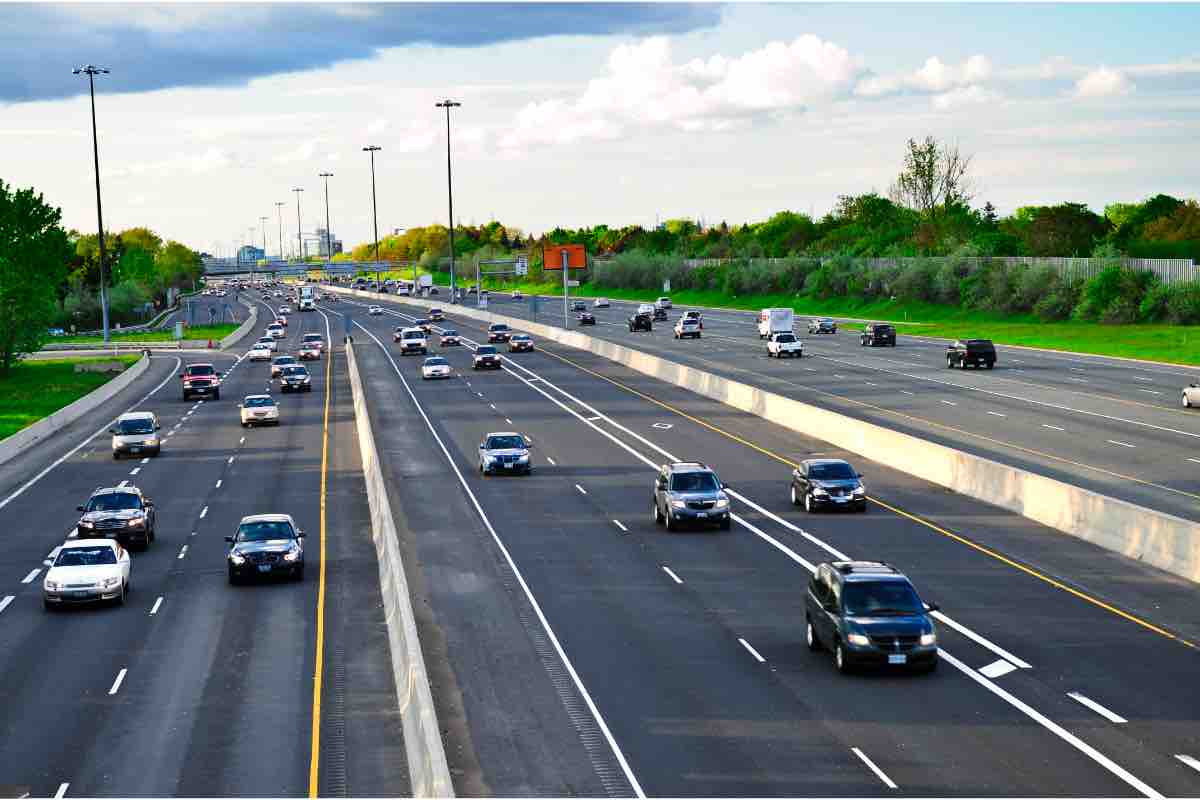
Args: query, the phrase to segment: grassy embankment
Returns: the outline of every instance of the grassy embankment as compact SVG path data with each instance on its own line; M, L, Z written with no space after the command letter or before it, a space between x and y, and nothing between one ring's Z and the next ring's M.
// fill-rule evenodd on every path
M7 437L68 405L114 378L119 373L74 372L75 363L94 361L121 361L128 367L136 362L140 356L124 355L115 357L42 360L22 362L12 369L7 377L0 377L0 439Z
M213 325L184 327L184 339L193 340L219 340L236 330L242 323L227 323ZM131 342L161 342L174 341L174 329L145 332L111 332L112 341ZM50 337L47 344L98 344L103 342L103 336L68 336Z

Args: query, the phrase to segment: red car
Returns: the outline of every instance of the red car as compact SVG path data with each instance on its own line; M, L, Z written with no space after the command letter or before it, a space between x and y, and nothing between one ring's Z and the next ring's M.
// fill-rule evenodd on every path
M188 365L180 375L182 382L182 396L185 401L190 399L194 396L210 397L215 400L220 400L220 375L212 364L206 363Z

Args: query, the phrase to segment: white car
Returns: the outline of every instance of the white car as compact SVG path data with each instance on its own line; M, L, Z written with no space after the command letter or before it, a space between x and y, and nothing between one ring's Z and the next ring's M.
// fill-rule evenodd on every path
M271 424L278 425L280 421L278 405L270 394L247 395L239 406L241 426L246 427L258 424Z
M1181 405L1186 408L1191 408L1200 406L1200 384L1193 382L1182 389L1181 396Z
M278 312L281 316L285 316L291 313L291 309L289 305L284 305L279 308Z
M400 328L394 335L394 341L400 343L402 356L411 353L427 354L428 345L425 332L419 327Z
M298 362L294 356L286 355L273 357L271 364L271 378L277 378L282 372L284 367L297 364Z
M672 302L670 297L664 296L658 298L655 303L658 307L668 309L672 309Z
M701 329L699 321L692 318L682 317L677 322L673 331L675 339L681 339L689 337L701 339Z
M607 298L596 298L593 303L593 308L610 308L610 303Z
M516 300L524 299L523 293L519 290L514 289L511 294L511 299Z
M803 343L791 332L781 332L772 334L767 344L768 357L782 358L803 357Z
M110 429L113 458L118 459L123 455L148 455L159 456L161 444L158 431L162 428L154 412L127 412L119 416L113 428Z
M268 335L263 337L256 341L253 347L265 347L271 353L277 352L278 346L277 342L274 337Z
M272 350L264 343L256 342L248 352L246 357L248 361L254 362L265 361L270 361L272 357Z
M451 377L451 368L448 362L444 357L439 356L427 357L422 366L422 379L432 379L447 378Z
M369 315L374 316L383 315L383 308L377 305L373 305L369 307L368 312Z
M272 339L281 339L286 337L286 329L281 325L273 323L267 327L267 332Z
M74 604L110 601L124 605L130 585L131 561L128 551L117 540L103 539L77 539L68 541L56 549L45 563L48 568L43 581L43 606L48 610Z

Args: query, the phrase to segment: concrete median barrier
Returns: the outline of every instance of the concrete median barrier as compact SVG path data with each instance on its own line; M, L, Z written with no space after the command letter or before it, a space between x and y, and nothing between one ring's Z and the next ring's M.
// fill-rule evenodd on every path
M819 439L959 493L1019 514L1051 528L1200 583L1200 524L1076 486L1058 480L863 421L592 336L490 312L407 297L402 302L425 307L441 306L452 314L488 322L503 322L533 335L603 356L641 373L761 417L782 426ZM387 296L353 290L338 290L370 300L393 300Z
M402 721L408 767L414 797L454 797L454 790L444 750L398 542L394 519L379 459L352 344L345 346L352 390L357 430L371 516L372 534L378 559L380 582L395 684Z
M233 347L253 331L257 323L258 306L255 304L247 303L239 298L239 302L241 302L248 307L249 311L247 319L234 331L222 339L219 344L219 349L225 350Z

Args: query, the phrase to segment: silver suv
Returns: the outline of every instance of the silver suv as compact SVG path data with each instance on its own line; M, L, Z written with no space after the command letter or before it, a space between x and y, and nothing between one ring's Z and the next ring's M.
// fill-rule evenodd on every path
M530 451L533 445L531 441L521 433L513 432L494 432L486 435L479 446L479 472L485 475L501 473L510 474L516 473L531 474L532 470Z
M725 491L726 487L711 468L700 462L677 462L662 465L656 478L653 493L653 518L656 524L665 524L668 531L675 531L687 523L709 524L716 523L723 531L731 528L730 503Z

